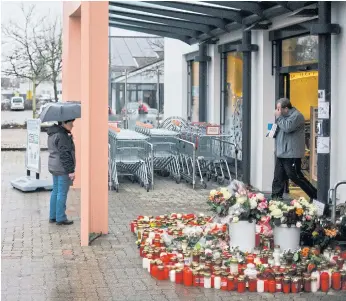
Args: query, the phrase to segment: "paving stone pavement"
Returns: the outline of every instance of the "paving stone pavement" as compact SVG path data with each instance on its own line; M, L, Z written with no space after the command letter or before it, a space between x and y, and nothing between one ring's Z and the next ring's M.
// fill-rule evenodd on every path
M165 301L172 300L200 300L288 300L305 301L326 300L331 301L346 300L346 295L341 293L284 295L280 294L237 294L237 293L186 287L152 279L141 267L141 260L135 245L135 238L129 230L129 222L139 214L162 214L170 212L206 212L207 208L205 201L208 191L198 189L194 192L189 185L175 183L168 179L157 179L155 191L146 192L136 184L128 183L123 184L119 193L109 192L109 234L97 239L88 247L80 247L79 191L70 192L67 208L69 216L76 222L72 226L60 227L48 223L48 214L49 192L23 194L11 188L9 181L24 174L24 152L2 152L2 262L2 282L1 295L2 300L53 300L120 300L142 301L151 300ZM43 151L42 158L43 177L47 177L46 167L47 153Z

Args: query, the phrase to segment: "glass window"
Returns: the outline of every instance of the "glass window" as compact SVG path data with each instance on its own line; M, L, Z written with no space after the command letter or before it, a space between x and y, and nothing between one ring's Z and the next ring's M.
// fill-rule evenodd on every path
M227 54L227 72L226 76L227 84L227 97L224 110L225 110L224 131L225 135L232 135L231 141L241 146L242 142L242 97L243 84L242 80L243 76L243 62L242 53L236 52L231 52ZM241 160L242 155L240 150L237 158ZM235 158L235 152L231 155Z
M192 101L191 106L191 121L194 122L198 122L199 120L199 62L192 62L192 83L191 96Z
M291 38L282 41L282 67L317 63L318 61L318 36L312 36L304 36Z

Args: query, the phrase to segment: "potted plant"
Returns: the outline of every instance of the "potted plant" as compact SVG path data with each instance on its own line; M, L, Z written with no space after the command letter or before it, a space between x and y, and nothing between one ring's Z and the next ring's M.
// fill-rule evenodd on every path
M268 216L270 216L270 222L274 235L274 241L276 245L280 245L281 250L293 250L299 247L300 242L301 226L307 226L313 222L317 215L317 209L315 205L310 203L304 198L300 198L292 201L288 204L281 201L275 201L273 200L269 202L269 211Z

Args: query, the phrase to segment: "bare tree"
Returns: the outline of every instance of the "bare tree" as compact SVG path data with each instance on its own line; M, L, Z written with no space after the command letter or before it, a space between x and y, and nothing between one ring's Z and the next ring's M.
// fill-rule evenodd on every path
M49 70L50 76L50 80L52 81L54 89L54 100L58 102L58 95L57 84L62 68L62 26L57 17L54 22L44 31L45 48L46 52L47 66Z
M24 26L18 25L18 19L16 23L12 20L6 25L2 26L2 32L6 43L10 44L12 48L3 58L3 75L14 77L21 79L26 79L32 82L33 89L32 94L32 104L33 116L35 119L36 111L36 88L41 82L51 77L47 65L47 54L45 38L46 33L45 29L38 30L37 28L42 28L41 25L45 23L45 17L37 19L34 15L35 6L33 4L26 12L23 5L19 5L24 17Z

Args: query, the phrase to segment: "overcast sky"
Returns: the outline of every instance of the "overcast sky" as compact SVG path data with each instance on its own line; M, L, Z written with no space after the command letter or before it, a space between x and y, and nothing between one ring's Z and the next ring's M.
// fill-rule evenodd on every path
M34 4L35 6L35 15L39 18L45 16L52 20L58 17L62 18L63 1L1 1L1 23L2 25L7 23L11 20L15 21L19 23L24 22L22 13L20 9L20 4L23 4L25 9L29 9L30 6ZM115 28L111 28L111 36L148 36L150 35L137 32L129 31Z

